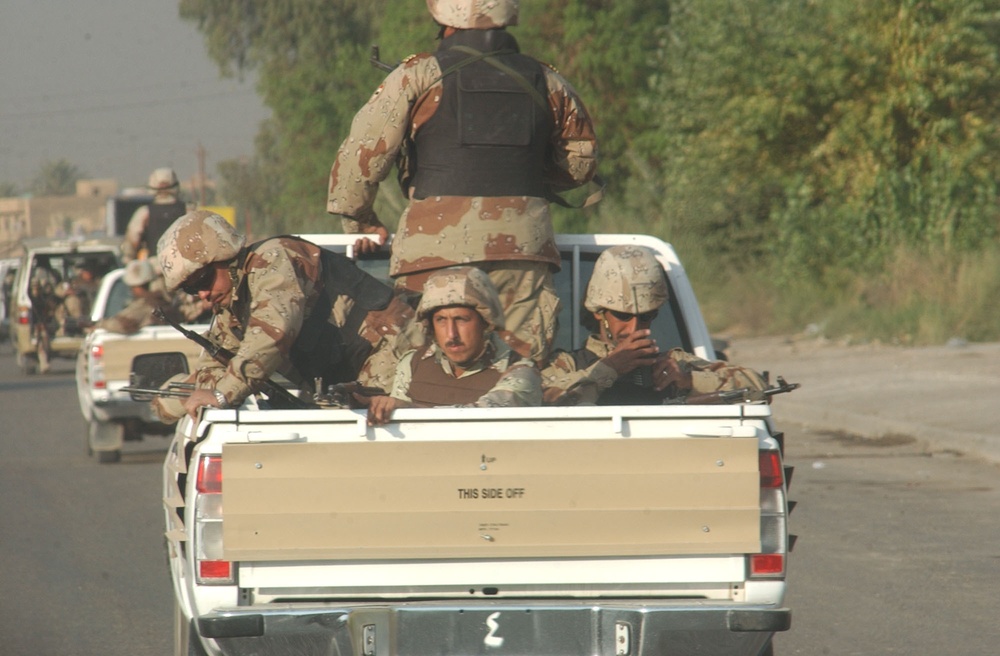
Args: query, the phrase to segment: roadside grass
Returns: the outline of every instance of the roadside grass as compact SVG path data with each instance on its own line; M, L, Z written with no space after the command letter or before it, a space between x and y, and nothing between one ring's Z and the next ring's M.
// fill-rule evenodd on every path
M868 275L840 272L830 276L823 286L805 279L780 284L777 277L760 271L735 273L713 266L708 255L695 252L680 253L700 299L708 327L713 333L734 336L803 333L851 342L877 341L906 345L930 345L958 339L975 342L1000 340L1000 311L996 310L1000 293L1000 247L955 257L940 253L921 253L911 250L898 250L882 270Z

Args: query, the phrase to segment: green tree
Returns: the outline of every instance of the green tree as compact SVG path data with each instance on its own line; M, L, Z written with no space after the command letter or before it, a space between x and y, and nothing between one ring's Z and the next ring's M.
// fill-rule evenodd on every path
M0 182L0 198L13 197L19 195L19 191L18 187L15 183L9 182Z
M225 76L254 71L264 103L273 110L266 140L268 150L258 171L269 176L265 188L279 190L271 211L272 219L286 230L317 229L335 223L324 211L327 176L339 143L356 110L376 86L380 75L368 64L368 45L372 40L374 22L385 6L386 0L296 0L285 2L249 3L238 0L180 0L180 17L196 22L205 36L208 51Z
M43 163L29 185L29 191L36 196L69 195L76 194L76 182L86 176L79 168L64 159L60 159Z
M877 265L900 243L968 248L996 231L995 180L997 150L997 1L921 0L866 3L837 0L819 3L790 0L694 0L672 3L671 30L662 53L664 70L657 83L664 129L646 134L642 145L649 153L664 152L662 212L668 234L711 243L724 261L758 265L761 258L781 259L789 276L825 277L826 272Z

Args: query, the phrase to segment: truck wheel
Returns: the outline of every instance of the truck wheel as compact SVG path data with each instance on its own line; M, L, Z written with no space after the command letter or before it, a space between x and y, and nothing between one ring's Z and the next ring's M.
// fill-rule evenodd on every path
M101 451L97 452L97 459L100 464L110 464L120 462L122 453L120 449L119 450L105 451Z
M22 374L26 376L34 374L37 369L37 360L36 356L29 354L24 354L18 353L17 360L18 367L20 368Z
M88 449L96 454L99 463L106 464L120 462L125 429L123 423L113 422L90 421L88 427Z
M196 634L192 629L192 621L187 619L181 611L179 604L175 600L174 621L174 656L208 656Z

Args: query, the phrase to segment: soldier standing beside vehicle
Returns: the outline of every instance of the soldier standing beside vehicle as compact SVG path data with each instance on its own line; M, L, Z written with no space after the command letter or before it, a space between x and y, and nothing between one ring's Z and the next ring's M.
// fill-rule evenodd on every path
M371 397L368 414L369 425L388 423L394 410L401 407L463 406L495 407L538 406L541 402L540 374L531 360L523 359L499 338L496 331L504 326L504 318L496 289L486 274L474 267L455 267L434 272L425 283L417 314L430 339L428 344L404 354L397 367L391 395Z
M178 288L212 304L216 316L207 336L212 342L235 353L227 365L207 361L196 374L197 388L179 409L173 399L157 399L154 404L163 419L180 417L185 411L193 415L202 406L233 407L258 390L277 371L304 389L310 389L318 376L327 384L357 380L366 386L390 390L396 362L395 337L414 312L391 289L357 267L351 260L302 239L288 236L272 237L246 247L244 238L222 216L206 211L193 211L176 220L159 241L158 256L168 293Z
M651 336L650 326L668 299L668 288L663 270L652 251L643 247L623 245L609 248L598 257L587 289L585 305L598 324L598 332L589 336L584 347L571 352L557 351L548 367L542 371L545 403L551 405L597 404L602 405L657 404L668 399L746 388L754 392L766 389L765 381L751 369L705 360L676 347L662 354Z
M455 265L474 264L488 273L498 290L506 318L505 339L522 355L544 363L554 339L559 305L551 274L560 265L549 208L557 193L584 185L596 175L597 143L591 119L576 92L554 69L520 53L517 42L504 28L518 23L518 0L427 0L429 11L440 27L441 44L435 52L410 56L388 76L356 116L331 168L327 211L342 217L345 232L374 234L384 245L389 232L372 209L379 185L398 162L401 186L409 201L392 244L390 274L399 286L417 294L432 271ZM355 246L362 255L380 246L360 238Z
M187 211L186 204L179 198L179 182L173 168L158 168L150 174L147 187L154 193L153 201L148 205L142 206L135 211L128 223L122 248L123 258L125 262L135 259L155 258L157 244L160 238L170 225Z
M60 276L52 269L48 259L40 256L37 260L29 281L29 289L28 293L31 304L32 335L36 341L36 353L39 373L46 373L50 368L52 333L56 326L57 318L56 314L62 300L57 296L56 289L60 282Z

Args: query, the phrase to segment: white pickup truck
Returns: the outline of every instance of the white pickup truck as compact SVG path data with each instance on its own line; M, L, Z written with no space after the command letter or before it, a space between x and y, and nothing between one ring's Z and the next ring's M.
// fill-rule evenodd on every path
M164 463L164 498L170 568L176 596L176 654L394 656L398 654L631 656L742 655L771 654L773 633L789 629L791 611L783 606L788 547L786 486L781 434L775 431L768 404L499 408L399 409L387 426L367 427L363 411L343 409L273 410L251 398L238 410L205 409L197 420L182 419ZM627 242L651 246L667 273L672 299L654 324L660 348L679 346L709 359L716 355L689 282L670 245L646 236L568 235L557 238L565 260L556 281L564 304L559 346L580 345L586 336L577 318L596 255L608 245ZM313 241L349 253L347 236L307 235ZM384 261L362 260L375 273L384 272Z
M77 354L76 379L80 408L87 425L86 433L87 453L95 455L100 464L120 461L124 441L140 440L145 435L155 434L168 436L173 433L172 427L163 425L154 417L149 404L133 401L128 393L120 390L129 384L129 373L133 358L138 354L161 352L184 352L192 368L201 351L200 347L182 336L170 325L145 326L134 334L127 335L96 328L86 336ZM115 315L132 301L131 291L122 279L125 269L117 269L104 276L93 303L90 319L95 323ZM208 325L194 325L188 327L198 332L207 331Z

